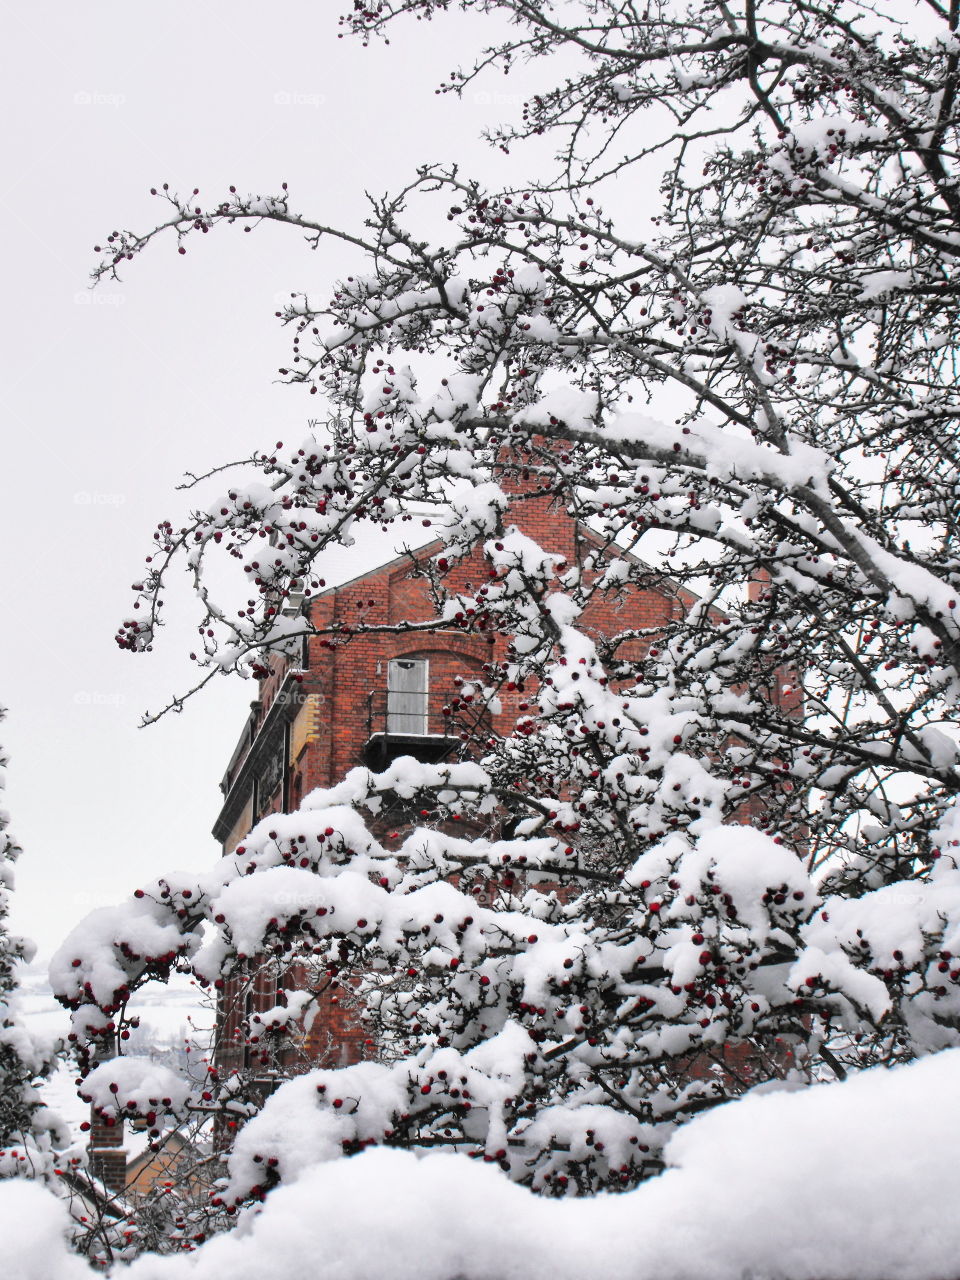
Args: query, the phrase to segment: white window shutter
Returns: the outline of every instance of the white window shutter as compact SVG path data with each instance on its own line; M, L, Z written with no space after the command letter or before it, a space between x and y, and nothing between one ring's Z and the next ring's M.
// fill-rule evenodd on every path
M388 667L387 706L387 732L391 734L422 736L428 734L428 661L424 659L401 659L392 660Z

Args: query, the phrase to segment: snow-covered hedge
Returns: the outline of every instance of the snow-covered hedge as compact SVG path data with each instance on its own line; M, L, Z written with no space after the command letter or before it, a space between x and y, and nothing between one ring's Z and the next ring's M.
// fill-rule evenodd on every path
M759 1091L690 1122L668 1145L668 1170L629 1193L562 1202L533 1195L483 1164L452 1154L422 1156L380 1149L349 1159L305 1168L298 1180L277 1189L230 1234L212 1239L189 1256L145 1257L110 1271L113 1280L375 1280L514 1280L575 1280L602 1275L607 1280L774 1280L942 1280L958 1273L960 1219L955 1211L956 1152L960 1147L960 1050L950 1050L901 1068L869 1070L845 1082L792 1091ZM0 1226L5 1280L78 1280L90 1272L64 1245L65 1210L36 1184L0 1185Z

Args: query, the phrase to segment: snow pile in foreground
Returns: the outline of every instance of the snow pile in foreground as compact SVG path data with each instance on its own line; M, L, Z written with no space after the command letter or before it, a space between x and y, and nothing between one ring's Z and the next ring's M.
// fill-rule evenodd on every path
M846 1082L787 1092L758 1092L689 1123L667 1147L670 1169L626 1195L562 1201L538 1198L509 1182L496 1169L453 1155L416 1156L384 1149L306 1169L297 1181L272 1193L262 1211L188 1256L142 1259L111 1270L113 1280L315 1280L366 1280L388 1274L392 1280L577 1280L601 1273L606 1280L740 1280L744 1275L781 1280L940 1280L960 1271L960 1221L953 1202L957 1151L960 1147L960 1050L949 1050L893 1071L874 1069ZM48 1192L35 1185L14 1182L0 1186L0 1222L5 1280L77 1280L87 1269L67 1252L58 1235L66 1219Z

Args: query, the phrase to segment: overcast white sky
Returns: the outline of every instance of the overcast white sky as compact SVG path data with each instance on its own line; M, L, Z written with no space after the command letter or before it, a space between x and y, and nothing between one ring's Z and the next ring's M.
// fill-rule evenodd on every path
M322 290L353 263L331 248L312 255L294 234L270 227L248 236L228 228L199 240L180 258L172 240L130 266L123 283L87 292L94 247L113 227L147 228L160 210L148 189L164 181L215 198L228 186L271 192L287 181L298 208L347 227L363 216L363 190L394 189L422 161L459 158L471 172L499 173L506 162L475 140L484 124L519 109L500 80L460 105L434 95L434 83L457 62L456 34L471 48L493 29L488 19L410 25L389 50L336 37L341 0L269 6L245 0L139 7L116 3L19 3L2 4L6 136L0 190L5 256L2 356L3 464L0 474L0 702L10 710L0 736L11 757L7 801L24 850L12 920L48 954L89 908L125 897L141 880L172 868L208 866L218 851L209 832L219 804L218 782L255 689L226 680L182 715L145 731L137 727L142 710L156 707L190 675L186 630L146 657L120 653L113 641L157 519L178 514L187 500L173 491L180 476L302 431L318 400L272 381L288 353L287 337L273 317L277 295L303 288Z

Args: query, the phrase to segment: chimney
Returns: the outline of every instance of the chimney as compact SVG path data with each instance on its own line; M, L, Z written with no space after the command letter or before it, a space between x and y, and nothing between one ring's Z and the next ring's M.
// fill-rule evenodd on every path
M127 1165L127 1153L124 1147L124 1121L120 1119L109 1125L91 1110L90 1122L91 1126L88 1147L91 1174L100 1180L112 1194L122 1194L126 1187Z

